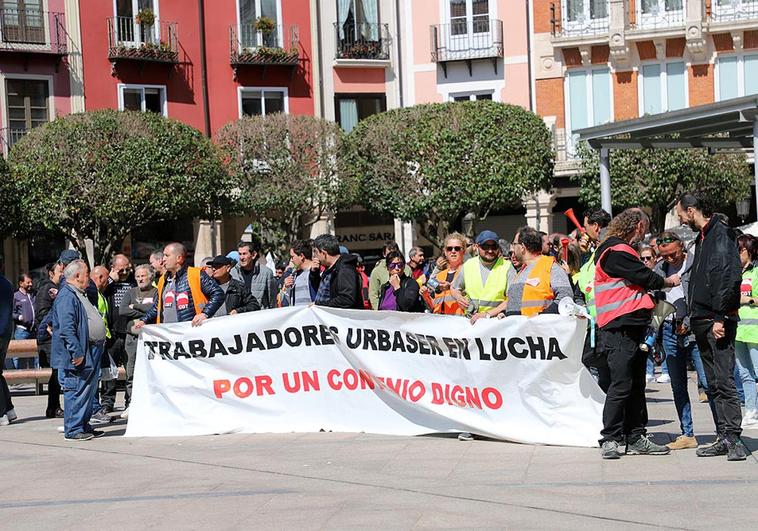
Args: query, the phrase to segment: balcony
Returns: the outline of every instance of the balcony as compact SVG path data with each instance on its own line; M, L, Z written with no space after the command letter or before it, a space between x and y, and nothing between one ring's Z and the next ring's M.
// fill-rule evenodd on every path
M551 32L554 39L559 39L577 41L607 40L610 22L608 3L597 3L586 0L562 0L560 6L555 3L550 3Z
M391 40L389 36L389 29L388 24L370 23L361 23L357 24L347 23L343 25L334 22L336 48L335 55L335 64L339 66L370 66L374 65L385 66L389 64Z
M237 79L239 67L258 66L263 67L263 77L268 67L283 67L290 68L292 77L300 61L299 26L275 26L273 30L265 32L256 30L254 26L245 26L239 27L234 25L230 27L230 63L233 69L235 82Z
M683 0L653 0L646 3L638 2L634 15L634 19L629 23L628 28L631 32L640 33L654 32L657 33L671 29L682 30L685 25L685 14ZM627 16L627 20L633 18ZM625 7L629 8L628 3Z
M758 17L758 0L712 0L709 18L709 22L716 23L736 23L750 21L755 21Z
M0 53L10 53L23 54L26 61L31 54L47 55L55 57L58 63L67 52L67 44L65 28L65 18L63 13L55 12L41 11L34 9L0 9Z
M447 77L447 63L465 61L468 67L469 74L472 75L472 60L491 59L496 74L497 72L497 60L503 56L503 24L501 20L493 19L479 19L475 16L473 20L461 20L456 22L431 26L431 40L432 62L438 63L442 66L445 77Z
M121 61L150 62L167 64L172 65L178 63L178 40L176 23L154 20L150 25L131 17L113 17L108 19L108 33L109 43L108 56L112 66L112 74L115 75L116 64Z
M26 129L18 129L7 127L0 129L0 142L2 142L2 152L7 155L11 147L21 138L27 134L28 130Z

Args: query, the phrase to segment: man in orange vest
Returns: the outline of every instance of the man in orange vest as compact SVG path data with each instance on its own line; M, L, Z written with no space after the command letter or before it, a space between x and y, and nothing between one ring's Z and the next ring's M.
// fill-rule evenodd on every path
M220 285L199 268L186 266L186 249L181 243L170 243L164 248L163 261L165 272L158 282L158 296L152 308L148 310L141 320L136 321L133 328L138 330L146 324L155 323L166 323L191 321L193 326L200 326L205 320L214 315L220 306L224 303L225 295Z
M665 279L646 267L640 260L632 245L642 240L649 227L649 220L646 214L638 208L626 210L614 218L608 226L605 239L595 253L595 275L594 279L597 322L599 329L598 348L607 358L611 379L603 411L603 428L600 441L602 459L619 459L620 455L619 445L626 442L625 454L634 455L663 455L669 453L669 448L652 442L646 435L647 412L645 394L645 373L647 354L639 349L648 327L655 304L646 291L674 287L681 283L677 274Z

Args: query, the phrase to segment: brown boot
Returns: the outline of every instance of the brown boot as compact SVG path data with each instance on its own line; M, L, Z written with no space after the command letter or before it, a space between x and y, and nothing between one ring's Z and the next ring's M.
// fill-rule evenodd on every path
M686 449L697 448L698 444L696 438L692 436L681 435L674 441L666 445L666 446L672 450L677 450Z

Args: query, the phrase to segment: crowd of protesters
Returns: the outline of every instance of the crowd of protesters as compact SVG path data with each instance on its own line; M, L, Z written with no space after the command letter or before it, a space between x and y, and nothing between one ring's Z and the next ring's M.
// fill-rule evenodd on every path
M91 270L76 251L68 250L46 268L47 277L34 292L29 274L20 275L15 292L6 279L0 279L3 312L0 316L0 351L3 364L9 339L37 339L40 365L52 367L46 417L64 417L64 435L69 440L87 440L103 433L93 427L114 421L118 368L124 365L126 376L125 408L120 416L128 419L138 335L145 324L187 322L199 327L206 319L280 307L316 305L337 308L443 314L471 320L557 313L560 300L567 298L586 308L588 329L582 360L606 394L600 443L602 458L615 459L624 454L655 455L695 447L699 456L727 455L730 460L746 459L740 430L758 426L758 394L755 381L758 364L758 239L729 228L700 195L684 194L676 205L679 220L697 233L690 245L672 230L650 237L648 216L640 209L628 209L614 218L601 209L586 211L581 226L569 234L547 235L527 226L519 229L510 243L491 230L483 230L473 241L458 232L446 236L440 256L427 260L423 248L413 247L405 258L394 241L385 242L381 258L368 276L363 258L341 246L337 237L328 234L291 243L288 263L278 264L274 271L262 264L260 249L256 242L242 242L230 253L202 260L199 267L189 267L187 250L181 243L172 243L135 268L125 254L114 254L109 269L99 265ZM645 386L653 381L655 365L662 366L657 382L671 385L681 434L666 446L655 443L646 433L647 414ZM699 447L693 429L692 408L687 386L689 367L696 372L699 401L709 403L717 437L712 445ZM16 419L7 384L0 374L0 426ZM652 313L668 308L661 326L653 326ZM5 368L18 368L20 360L11 359Z

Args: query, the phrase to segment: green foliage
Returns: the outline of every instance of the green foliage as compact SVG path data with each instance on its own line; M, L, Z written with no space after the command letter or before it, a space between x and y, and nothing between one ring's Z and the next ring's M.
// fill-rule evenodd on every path
M0 210L3 214L0 217L0 240L13 234L16 221L19 217L20 197L20 192L17 187L15 181L10 178L8 166L4 158L0 157Z
M228 191L232 189L231 180L225 172L213 144L198 131L188 126L153 113L125 112L103 110L65 116L30 132L12 147L8 160L14 185L24 192L20 199L21 217L12 230L20 238L43 234L61 234L70 240L81 252L85 251L84 239L93 239L95 248L94 262L105 262L130 231L147 223L188 217L215 218L225 211L229 202Z
M348 137L348 149L343 161L343 173L362 180L362 195L364 204L368 209L406 220L417 220L420 232L439 247L459 216L472 212L484 218L490 210L520 205L525 196L549 185L553 168L553 156L550 133L538 116L520 107L488 101L419 105L374 115L359 123Z
M647 207L651 209L654 228L662 230L666 215L680 194L686 191L698 190L715 199L717 207L732 205L737 201L750 196L750 169L743 153L718 153L711 156L706 149L685 149L669 150L648 148L637 150L612 150L610 160L613 209L617 212L629 207ZM573 179L580 184L580 201L589 206L600 206L599 159L597 152L583 142L577 147L581 162L581 172Z
M230 175L235 177L240 194L240 214L252 216L255 229L263 244L265 251L273 251L283 256L293 240L299 238L305 229L313 225L324 213L352 206L356 200L358 187L356 179L338 177L338 158L344 142L344 134L336 123L316 117L277 113L264 116L246 117L225 126L218 134L217 141Z

